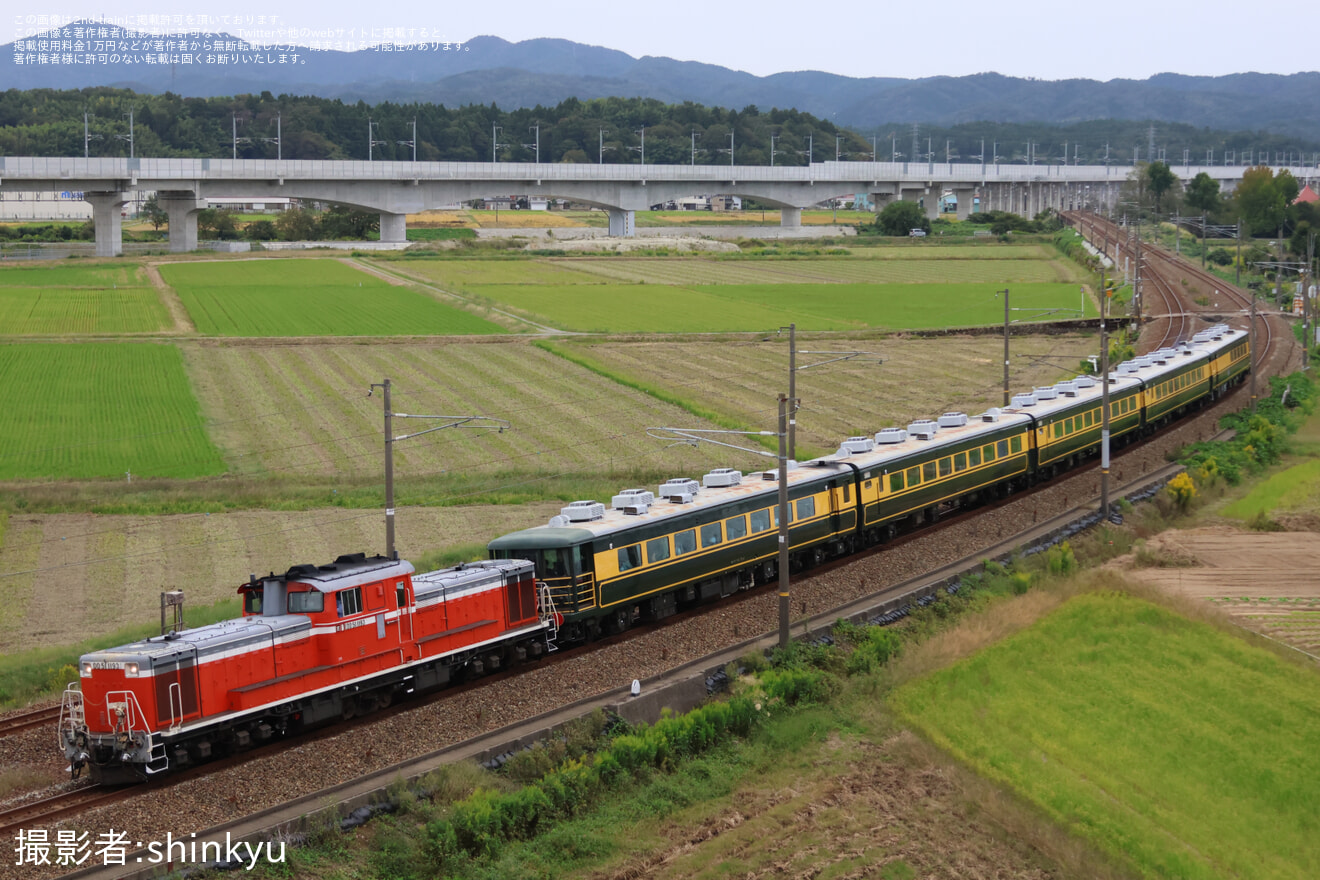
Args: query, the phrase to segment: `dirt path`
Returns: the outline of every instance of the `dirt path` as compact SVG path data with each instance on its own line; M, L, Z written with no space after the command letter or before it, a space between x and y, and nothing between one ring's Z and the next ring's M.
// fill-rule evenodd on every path
M158 263L150 262L144 265L145 272L169 312L173 322L173 329L166 332L170 335L196 334L197 330L175 290L165 282L159 271Z
M1188 597L1208 600L1233 617L1235 622L1320 657L1320 536L1312 531L1269 533L1252 532L1225 525L1166 532L1151 539L1142 552L1120 558L1110 564L1123 568L1127 576Z

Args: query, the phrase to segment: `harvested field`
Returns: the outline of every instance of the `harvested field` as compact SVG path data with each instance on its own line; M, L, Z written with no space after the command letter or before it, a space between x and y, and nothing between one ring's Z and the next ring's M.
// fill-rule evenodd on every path
M1127 576L1191 598L1210 600L1239 623L1320 656L1320 580L1315 573L1320 567L1320 541L1313 531L1264 533L1247 531L1227 526L1212 526L1194 529L1168 531L1151 538L1140 557L1126 556L1110 564L1125 567ZM1138 565L1143 558L1148 564Z
M799 373L796 388L803 407L798 417L798 443L819 453L835 451L842 439L952 410L976 412L1002 404L1002 339L991 336L963 336L934 339L885 339L814 340L800 333L799 349L827 351L866 350L885 359L881 365L870 355ZM767 342L647 342L582 344L564 340L557 344L607 365L612 370L633 377L663 376L665 386L702 406L728 414L748 425L772 425L776 395L787 387L787 338L775 335ZM1011 387L1017 390L1056 381L1073 365L1096 349L1096 339L1079 336L1014 336ZM799 356L799 367L830 358L828 354Z
M479 414L508 419L514 427L504 433L449 430L397 444L396 471L402 479L449 473L484 476L493 484L533 475L583 469L612 470L671 465L688 471L719 460L712 451L668 451L644 435L648 425L697 422L681 410L582 369L522 342L482 344L360 346L356 345L246 346L192 345L185 348L189 370L214 438L235 472L376 477L381 473L381 398L366 398L367 387L389 375L394 387L394 408L402 413ZM434 423L417 420L396 424L396 435L421 430Z
M75 643L91 636L159 619L159 592L182 588L190 605L206 605L235 596L237 587L253 572L282 571L296 563L324 563L341 553L382 551L384 530L382 511L330 509L300 512L258 511L168 516L99 516L91 514L11 515L0 552L0 572L10 573L42 568L41 573L0 576L0 638L8 651ZM490 536L542 523L559 510L560 503L475 506L456 508L410 508L398 514L398 548L403 558L413 558L439 547L486 541Z

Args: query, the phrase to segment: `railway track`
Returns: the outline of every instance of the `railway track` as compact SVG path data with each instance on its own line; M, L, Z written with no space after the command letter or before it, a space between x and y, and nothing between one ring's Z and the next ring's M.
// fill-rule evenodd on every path
M10 715L0 720L0 738L45 725L57 722L60 716L60 706L43 706L24 712Z
M520 670L516 667L443 690L434 695L408 701L363 717L321 728L292 740L283 740L176 773L158 783L116 790L84 787L0 813L0 833L11 835L19 827L42 827L59 819L143 794L159 792L179 783L217 772L269 752L282 751L295 742L301 745L363 726L379 723L397 715L515 675ZM819 565L802 574L818 575L859 562L878 553L921 538L933 536L964 521L992 514L1000 507L1052 488L1058 482L1096 469L1093 462L1006 499L971 508L953 510L933 525L906 533L886 543L837 560ZM1187 312L1192 306L1179 293L1182 278L1173 271L1187 272L1193 268L1179 260L1166 259L1157 248L1143 247L1143 257L1151 268L1148 278L1161 277L1163 284L1153 285L1172 313ZM682 612L658 623L639 624L620 634L557 652L538 662L537 666L564 662L660 630L708 610L708 605ZM50 707L5 720L33 727L58 718L58 707ZM1183 324L1175 326L1173 321L1160 335L1161 345L1174 341L1182 334L1190 337L1195 318L1184 318ZM717 607L729 609L766 594L766 588L739 593ZM1248 294L1229 290L1228 297L1238 293L1241 299L1233 302L1250 302ZM1257 364L1264 363L1269 349L1263 346L1257 357ZM1092 225L1088 214L1085 225L1100 229L1101 217ZM1110 242L1118 238L1111 223ZM41 719L34 716L43 711L51 714ZM0 721L0 734L6 729Z
M75 789L0 811L0 838L13 839L19 830L47 826L56 820L100 806L126 799L131 795L131 791L108 789L95 784Z
M1290 337L1283 316L1274 308L1260 308L1252 293L1237 287L1187 260L1149 243L1142 243L1139 249L1129 230L1101 216L1088 212L1066 212L1064 218L1117 264L1125 257L1134 266L1139 256L1146 312L1152 318L1140 348L1149 351L1171 345L1194 334L1198 330L1197 317L1204 316L1207 321L1225 320L1242 329L1250 329L1253 304L1257 313L1254 369L1265 374L1283 371L1287 357L1278 341ZM1163 308L1152 314L1150 298L1152 290Z

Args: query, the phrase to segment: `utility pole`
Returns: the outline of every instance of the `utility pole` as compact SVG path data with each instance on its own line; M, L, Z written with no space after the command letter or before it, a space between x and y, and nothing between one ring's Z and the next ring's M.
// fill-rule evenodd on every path
M1009 406L1011 398L1010 388L1010 292L1008 288L998 292L1003 294L1004 300L1004 347L1003 392L1003 407Z
M535 162L539 165L539 124L529 126L529 130L534 131L535 135L534 144L523 144L523 148L533 148L535 151Z
M1241 261L1242 257L1241 250L1242 238L1241 231L1241 219L1238 217L1236 235L1237 258L1235 262L1235 285L1240 287L1241 283Z
M393 476L394 472L393 461L393 436L392 423L393 413L391 403L391 381L388 377L382 382L384 417L385 490L386 556L390 559L397 559L397 553L395 546L395 510Z
M1206 215L1203 211L1201 218L1201 255L1202 269L1206 268L1207 235L1206 220Z
M89 133L89 115L85 110L84 115L84 158L89 158L89 146L90 140L101 140L103 136L99 134L93 135Z
M1257 367L1255 353L1256 325L1256 291L1251 290L1251 298L1249 336L1250 395L1251 410L1255 413L1257 397Z
M770 138L770 166L774 168L776 152L775 144L777 136L772 134Z
M697 153L697 149L695 146L695 140L698 135L697 131L694 128L691 133L691 165L695 167L695 160Z
M128 142L130 149L130 158L135 158L134 114L134 108L130 108L128 115L129 121L129 133L127 136L123 135L115 135L115 139L120 140L124 140Z
M412 162L417 162L416 151L416 118L412 122L412 136L411 140L400 140L395 142L399 145L408 146L412 147Z
M277 114L277 134L275 138L264 137L260 139L263 143L275 143L277 147L277 160L282 160L282 149L281 114ZM414 144L416 139L415 134L415 119L413 124L414 136ZM416 160L414 147L414 161Z
M493 125L492 126L492 163L496 163L498 161L497 156L497 152L500 147L507 146L507 144L502 144L498 142L498 133L503 127Z
M391 402L391 379L385 378L382 383L374 383L369 387L368 396L372 396L376 388L383 390L384 422L385 484L386 556L390 559L398 559L395 543L395 523L393 445L399 441L449 428L464 428L495 429L500 433L511 427L509 421L478 415L469 416L423 415L393 412ZM417 418L431 420L442 420L447 423L409 434L393 437L392 420L396 418ZM471 424L474 422L481 422L489 424Z
M377 140L374 135L374 128L379 127L379 123L375 123L369 118L368 132L369 134L369 161L374 161L374 146L379 145L385 145L386 141Z
M603 129L599 129L599 143L598 150L599 160L598 164L603 164L603 153L606 148L603 142L603 135L608 132ZM614 149L611 145L610 149Z
M789 540L787 443L787 397L781 392L778 396L778 435L779 439L778 462L778 558L777 564L779 589L779 647L786 648L789 642L790 595L789 588Z
M840 161L841 157L841 142L842 136L836 134L836 163Z
M236 114L231 114L231 128L233 143L233 151L232 158L237 160L237 147L239 143L250 143L251 139L246 137L242 138L238 138L236 131Z
M1105 278L1105 269L1101 265L1100 376L1102 387L1101 477L1101 518L1106 519L1109 514L1110 425L1109 360L1109 346L1107 330L1107 320L1109 293Z
M789 381L789 398L792 408L788 424L788 455L790 459L796 460L795 434L796 426L796 413L798 409L798 399L796 393L797 353L795 337L796 324L792 322L789 327L790 362Z

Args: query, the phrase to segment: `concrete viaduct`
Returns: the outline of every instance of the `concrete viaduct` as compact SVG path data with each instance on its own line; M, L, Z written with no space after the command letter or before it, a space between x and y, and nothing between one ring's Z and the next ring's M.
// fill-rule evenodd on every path
M153 191L169 217L169 250L183 253L197 247L197 213L207 207L207 198L293 198L331 203L379 213L381 241L406 241L406 215L474 199L513 195L563 198L607 209L611 236L633 236L635 211L690 195L737 195L780 207L782 226L799 226L801 210L844 195L868 193L878 209L892 200L922 201L929 217L938 214L941 195L948 189L957 197L957 215L964 219L971 211L974 196L980 196L982 210L1000 210L1031 216L1045 208L1113 208L1131 166L1001 165L942 163L823 162L805 166L727 166L252 160L117 158L0 158L0 191L79 191L92 206L98 257L121 254L121 209L133 191ZM1184 183L1203 170L1230 189L1247 169L1236 166L1175 166Z

